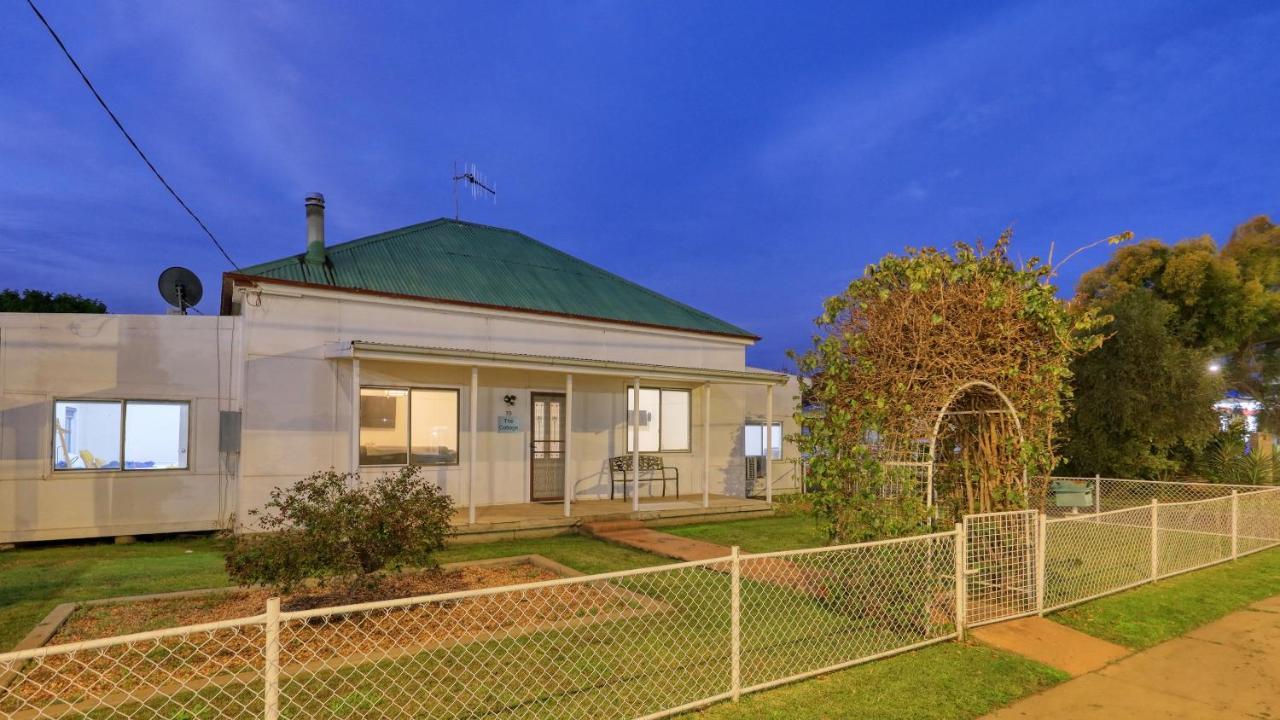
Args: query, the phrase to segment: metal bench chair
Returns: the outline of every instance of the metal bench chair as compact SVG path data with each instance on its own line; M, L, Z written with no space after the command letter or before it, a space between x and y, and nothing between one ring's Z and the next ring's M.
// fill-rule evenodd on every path
M661 482L663 487L662 497L667 495L667 481L673 481L675 485L675 498L680 497L678 468L665 465L661 457L652 455L641 455L639 459L640 470L639 481L650 483ZM634 479L632 456L627 455L610 458L610 500L614 499L616 484L622 483L624 500L628 499L628 474L632 473ZM646 478L643 473L649 473Z

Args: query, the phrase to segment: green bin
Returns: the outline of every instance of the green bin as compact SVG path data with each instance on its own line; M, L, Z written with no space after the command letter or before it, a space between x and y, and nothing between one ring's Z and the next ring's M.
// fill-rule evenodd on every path
M1051 484L1051 489L1053 496L1054 506L1062 508L1094 508L1093 484L1087 481L1067 480L1054 480Z

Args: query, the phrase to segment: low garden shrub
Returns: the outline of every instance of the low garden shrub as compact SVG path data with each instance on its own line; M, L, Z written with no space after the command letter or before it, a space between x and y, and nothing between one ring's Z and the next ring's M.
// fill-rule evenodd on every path
M435 566L434 553L442 548L450 530L449 520L454 511L454 501L422 475L420 467L408 466L395 472L364 480L357 474L319 471L287 488L275 488L263 509L249 512L264 533L235 535L226 554L226 570L240 584L269 586L287 594L305 580L340 583L353 592L367 592L379 586L382 570Z

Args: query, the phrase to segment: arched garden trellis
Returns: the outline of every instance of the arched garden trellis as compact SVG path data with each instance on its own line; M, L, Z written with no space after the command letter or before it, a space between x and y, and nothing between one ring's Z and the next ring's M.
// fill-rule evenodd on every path
M804 401L823 408L821 415L799 417L806 431L796 440L809 460L808 477L817 514L827 520L831 537L848 542L910 533L929 520L945 523L966 514L1025 508L1040 501L1028 479L1048 474L1053 465L1053 430L1069 397L1070 358L1101 343L1099 318L1091 311L1073 311L1057 298L1048 280L1049 270L1034 260L1018 264L1009 259L1007 233L989 250L960 243L951 254L931 247L885 257L825 304L812 349L794 358L810 384Z
M931 416L914 425L928 433L918 436L876 439L872 450L888 473L903 478L912 477L933 517L939 505L946 506L947 515L993 511L998 499L993 493L997 488L1012 487L1027 497L1027 467L1018 460L1025 437L1017 410L1006 394L995 385L984 380L969 380L957 385ZM901 479L894 490L908 491ZM966 472L971 469L978 471L976 475Z

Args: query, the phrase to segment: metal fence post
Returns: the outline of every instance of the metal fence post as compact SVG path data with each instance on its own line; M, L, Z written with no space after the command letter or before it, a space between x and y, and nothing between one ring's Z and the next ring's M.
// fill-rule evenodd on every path
M740 558L740 546L734 545L731 550L731 683L732 701L738 702L741 692L741 665L740 661L741 645Z
M1036 609L1039 616L1044 616L1045 598L1046 572L1045 562L1046 558L1046 548L1047 526L1045 513L1041 512L1037 516L1036 553Z
M963 523L954 523L955 535L954 540L955 556L954 560L955 580L955 622L958 641L963 641L965 636L966 602L965 549L965 539Z
M1152 497L1150 507L1151 547L1150 551L1151 573L1151 582L1157 581L1159 574L1159 555L1158 542L1159 538L1158 525L1158 500Z
M265 625L264 691L264 720L277 720L279 716L279 653L280 649L279 632L280 599L276 597L267 599Z
M1095 473L1094 484L1094 508L1095 514L1101 513L1101 479L1100 474Z
M1238 529L1239 515L1238 491L1234 489L1231 492L1231 556L1234 562L1238 557L1238 547L1239 533Z

